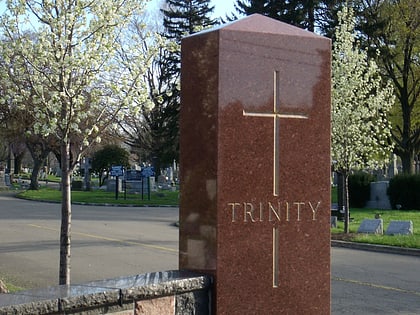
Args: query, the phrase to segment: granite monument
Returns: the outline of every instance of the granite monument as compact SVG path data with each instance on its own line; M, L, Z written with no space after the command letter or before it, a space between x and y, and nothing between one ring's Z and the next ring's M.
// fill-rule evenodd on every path
M331 57L330 40L312 33L257 14L220 27L186 37L182 40L180 147L180 225L179 268L204 272L214 275L213 314L330 314L330 63Z

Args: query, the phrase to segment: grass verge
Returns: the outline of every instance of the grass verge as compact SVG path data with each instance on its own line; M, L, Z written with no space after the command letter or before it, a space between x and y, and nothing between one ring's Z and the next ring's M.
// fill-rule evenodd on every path
M351 241L374 244L395 246L409 248L416 248L420 249L420 211L414 210L409 211L407 210L400 211L396 210L386 210L364 209L350 209L350 215L353 219L350 223L349 227L351 235L349 237ZM384 233L388 227L391 220L403 220L407 221L409 220L413 221L414 231L414 235L396 235L392 236L384 235L357 234L357 231L363 219L374 219L376 214L379 214L383 220L384 224ZM331 230L332 234L339 234L343 232L344 228L344 223L339 221L337 228L332 228Z
M166 191L151 192L149 201L148 194L127 194L125 197L123 193L118 193L118 198L117 200L115 192L109 192L98 190L95 191L72 191L72 202L82 203L97 204L128 205L140 206L145 205L164 205L177 206L179 202L179 192ZM38 190L31 190L23 191L17 195L22 198L39 201L46 201L61 202L61 191L49 188L42 188Z

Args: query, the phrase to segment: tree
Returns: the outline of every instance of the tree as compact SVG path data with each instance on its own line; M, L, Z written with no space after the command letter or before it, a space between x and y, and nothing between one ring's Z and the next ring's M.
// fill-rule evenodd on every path
M125 116L119 128L119 136L125 144L129 145L132 152L138 156L140 162L152 162L153 152L157 147L161 153L163 151L156 145L158 140L164 138L159 136L152 137L152 127L157 118L151 117L151 113L156 112L155 108L163 108L157 96L161 94L164 88L163 82L158 79L160 75L161 70L157 61L165 49L165 42L159 34L159 26L155 22L161 19L161 16L151 15L151 11L143 15L135 17L129 25L128 32L131 36L130 41L136 41L137 54L145 56L151 56L147 59L151 62L148 63L144 73L144 79L147 84L149 92L149 96L148 101L153 99L155 105L151 110L147 104L139 103L136 105L143 109L136 116L130 115ZM132 52L123 51L122 56ZM161 130L158 128L153 128L153 130ZM154 36L148 36L151 32Z
M410 174L414 173L414 158L420 151L420 119L415 117L420 117L420 11L420 2L415 0L402 0L398 1L384 0L361 0L358 8L359 12L360 27L366 47L373 51L379 50L380 54L377 59L385 78L392 81L398 102L393 114L393 139L396 145L394 151L401 159L404 173Z
M92 171L99 174L99 186L103 185L103 176L104 172L108 172L112 166L122 166L126 167L129 166L129 152L117 145L110 145L105 146L101 149L97 151L93 154L92 161Z
M14 168L15 175L19 173L20 167L26 148L28 149L33 160L33 165L30 180L29 190L37 190L39 187L38 179L39 173L44 164L46 157L51 150L51 146L48 142L49 139L41 135L33 133L33 127L36 120L33 112L25 110L22 106L16 106L7 95L9 90L14 90L11 86L23 88L30 91L31 87L29 82L25 81L25 78L14 74L14 66L2 58L0 61L0 85L0 89L2 96L0 106L0 120L4 125L4 129L2 132L8 140L9 146L9 163L13 154L15 163ZM8 40L3 45L13 45ZM9 169L13 166L9 165ZM29 102L28 107L31 107Z
M171 163L179 158L179 120L180 98L180 88L179 84L181 52L180 47L182 37L199 31L217 24L216 20L210 18L210 15L214 9L210 4L210 0L166 0L165 6L161 11L163 14L163 26L164 30L162 36L166 41L165 45L160 52L159 57L156 61L155 68L159 70L159 74L158 83L149 76L151 88L152 99L155 105L153 109L146 118L149 124L152 137L152 158L155 159L155 169L159 172L160 166ZM148 73L153 77L154 73Z
M341 6L344 1L334 0L323 1L319 0L308 0L304 1L300 0L276 1L270 0L237 0L235 4L236 11L241 15L249 15L257 13L270 17L295 26L314 32L317 27L321 29L326 34L330 34L331 25L335 25L337 8ZM234 15L228 20L234 20L238 18Z
M383 85L379 70L374 60L369 60L367 52L361 49L355 35L355 23L352 9L345 7L339 14L339 25L336 31L335 40L333 47L332 76L332 156L334 169L343 176L345 197L344 201L345 213L345 233L349 232L348 176L353 169L374 168L381 164L390 154L392 147L390 143L391 131L387 116L394 101L393 90L390 84Z
M1 27L3 34L1 54L9 68L8 74L10 83L7 87L4 101L25 111L33 113L35 120L31 130L25 132L52 138L59 149L60 163L62 173L61 182L62 191L61 214L60 249L59 284L70 284L71 207L70 178L79 158L86 149L99 142L102 133L113 126L118 119L128 112L136 110L133 99L140 97L145 98L146 90L142 82L143 59L129 60L121 60L118 55L119 47L118 38L131 17L141 9L142 1L132 0L109 1L85 0L73 1L69 0L57 1L50 0L40 1L30 0L26 1L8 0L7 10L1 18ZM126 71L129 63L132 71Z
M313 30L314 23L311 21L310 25L305 25L308 20L305 20L305 7L301 6L299 2L295 0L287 1L257 0L237 0L235 6L237 12L242 15L249 15L257 13L262 14L271 18L275 19L303 28L307 26ZM313 7L315 1L306 1L309 3L306 5ZM310 12L313 13L313 10Z
M321 1L315 13L316 28L318 29L321 34L330 38L334 38L335 31L338 25L338 12L350 1L336 0L331 0L329 1Z

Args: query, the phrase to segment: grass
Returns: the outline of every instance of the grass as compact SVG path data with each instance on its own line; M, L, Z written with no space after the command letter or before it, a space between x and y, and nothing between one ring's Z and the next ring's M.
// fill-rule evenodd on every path
M9 294L10 293L18 292L24 290L25 290L25 288L19 287L9 282L6 282L5 284L7 288Z
M132 205L136 206L149 205L164 205L177 206L179 202L179 192L166 191L151 192L150 199L148 201L148 193L143 194L143 200L141 194L127 194L125 199L123 193L119 193L117 200L115 192L109 192L98 190L93 191L72 191L72 202L83 203L101 204L124 205ZM46 201L61 202L61 192L55 189L47 188L42 188L38 190L27 190L18 194L19 197L26 199L41 201Z
M350 223L349 227L350 233L356 233L363 219L374 219L376 214L379 214L383 220L384 224L384 232L385 232L391 220L398 220L413 221L414 231L413 235L397 235L393 236L383 235L359 234L351 234L351 240L357 242L375 244L395 246L409 248L420 248L420 211L414 210L409 211L407 210L386 210L364 209L355 208L350 210L350 215L353 219ZM344 223L339 221L337 228L331 228L331 233L342 233L344 229Z
M9 278L2 274L0 274L0 279L1 279L3 283L6 287L8 291L8 293L12 293L24 290L26 289L23 287L18 286L14 284L13 285L14 280Z

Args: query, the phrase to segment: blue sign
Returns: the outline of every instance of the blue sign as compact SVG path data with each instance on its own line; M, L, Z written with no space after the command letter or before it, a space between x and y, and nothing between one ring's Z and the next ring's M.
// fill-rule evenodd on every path
M110 175L113 176L122 176L124 172L123 167L124 166L112 166L110 171Z
M141 176L144 177L151 177L155 175L154 168L152 167L146 167L141 170Z

